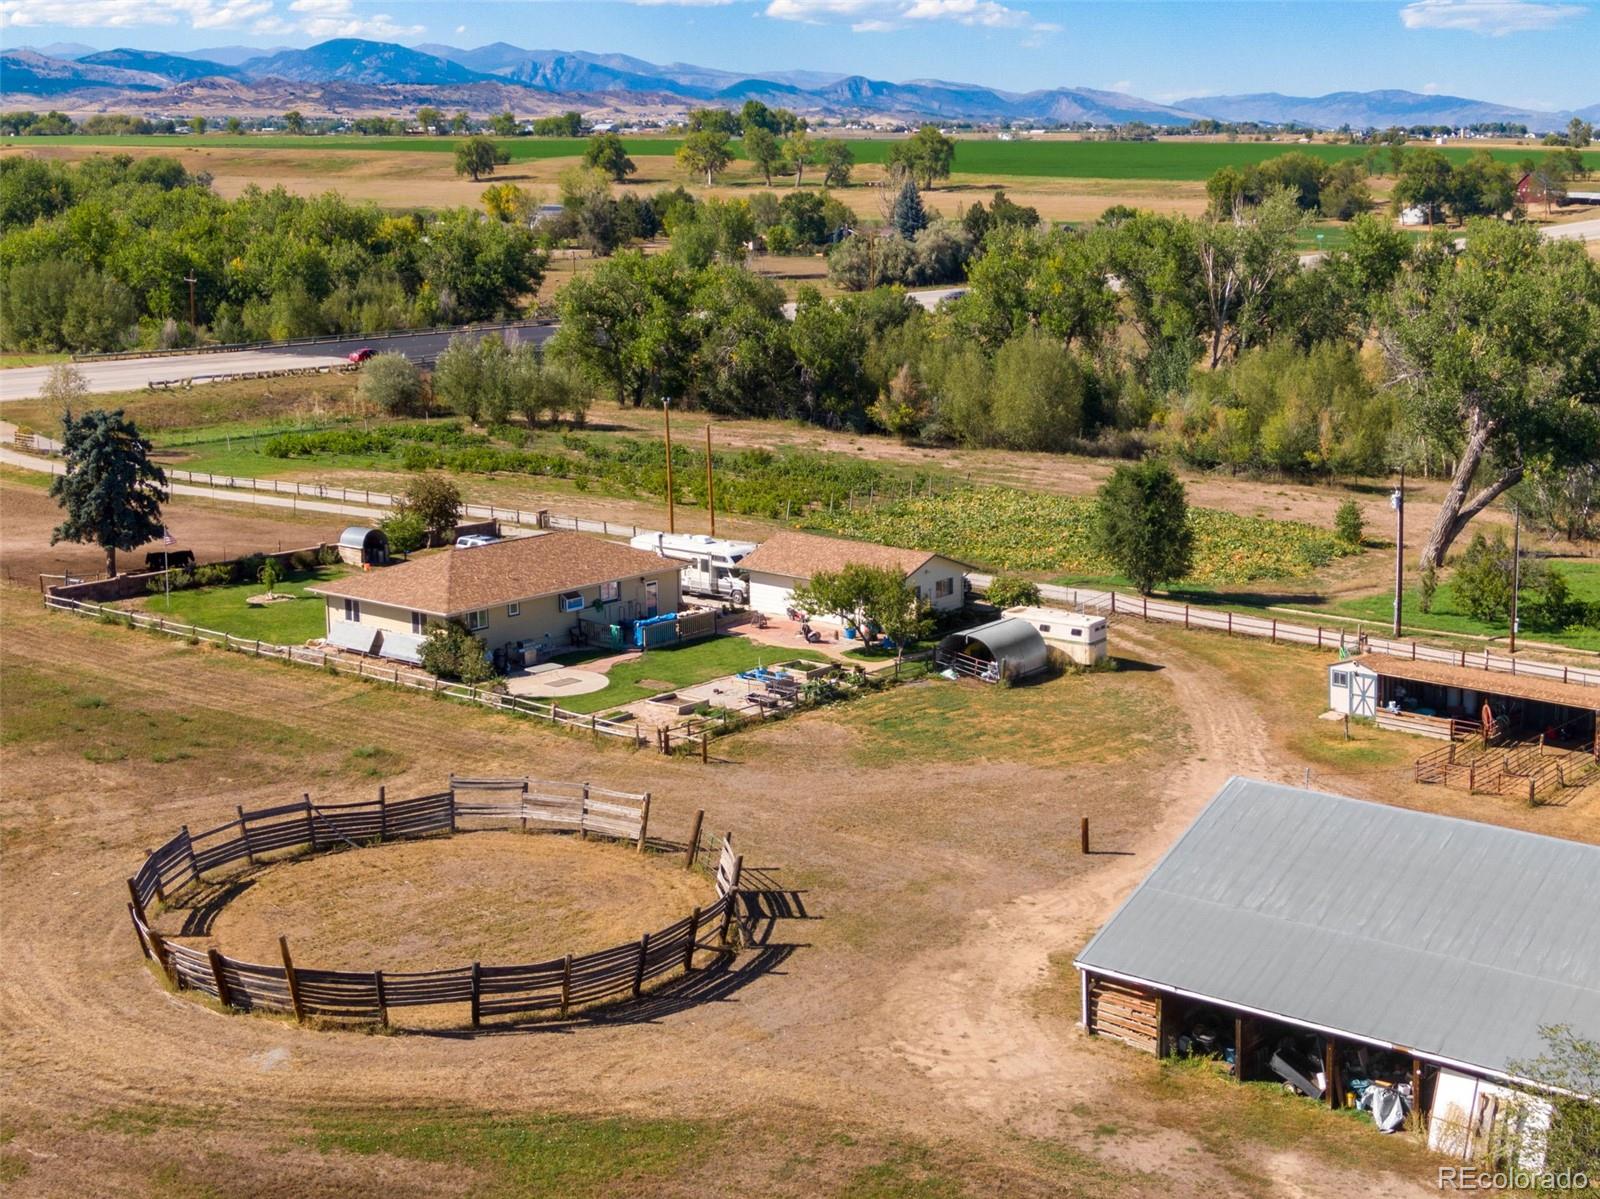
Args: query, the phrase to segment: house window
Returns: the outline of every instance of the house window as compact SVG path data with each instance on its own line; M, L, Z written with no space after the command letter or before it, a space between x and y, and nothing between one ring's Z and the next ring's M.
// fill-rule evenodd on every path
M467 613L466 622L468 630L474 632L486 629L489 623L487 610L479 610Z
M1338 688L1347 689L1349 682L1349 673L1344 671L1336 671L1331 673L1331 682L1333 687Z
M599 598L602 603L617 602L620 598L621 581L601 582L599 589Z
M511 603L506 605L506 613L507 617L516 617L520 615L520 603Z
M421 635L425 632L426 619L423 613L413 611L411 614L411 630L414 635Z
M945 598L951 596L954 590L954 580L948 577L935 580L934 591L935 598Z
M344 601L344 620L359 624L361 616L359 601L347 598Z

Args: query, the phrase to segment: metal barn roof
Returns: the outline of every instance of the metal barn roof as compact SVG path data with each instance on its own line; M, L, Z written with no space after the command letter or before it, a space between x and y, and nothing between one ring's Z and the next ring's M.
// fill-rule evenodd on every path
M1048 663L1048 648L1038 630L1025 620L1013 617L1002 619L949 634L939 644L939 650L964 652L964 647L975 641L985 647L994 661L1006 666L1015 677L1024 676L1043 669Z
M386 542L386 536L381 529L367 526L348 526L341 532L338 543L340 546L356 549L364 548L369 537L375 533Z
M1076 959L1081 968L1135 979L1353 1037L1405 1047L1424 1056L1504 1074L1510 1063L1537 1057L1545 1050L1540 1025L1567 1024L1580 1036L1600 1038L1600 847L1265 782L1234 777L1218 794Z

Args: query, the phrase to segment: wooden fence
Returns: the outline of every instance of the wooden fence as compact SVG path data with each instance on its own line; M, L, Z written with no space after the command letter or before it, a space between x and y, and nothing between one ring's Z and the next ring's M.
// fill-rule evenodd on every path
M579 956L569 955L535 963L500 965L477 962L431 971L332 970L296 964L286 937L279 937L280 963L245 962L170 939L154 928L149 914L155 904L172 905L189 888L221 880L215 874L242 862L251 867L280 855L452 834L469 827L517 827L533 831L565 831L633 841L642 853L647 845L649 797L574 783L521 779L453 779L449 791L390 802L381 787L376 801L317 805L311 799L248 811L238 806L234 819L196 834L186 826L167 842L151 851L128 881L128 910L144 957L157 963L176 987L197 992L238 1010L387 1023L389 1008L459 1003L467 1005L473 1028L486 1017L566 1016L576 1009L638 997L653 983L695 970L697 953L727 953L743 868L729 834L723 838L714 872L716 901L637 941ZM685 869L693 867L701 851L702 812L696 815L688 843L681 848Z
M554 701L544 702L469 685L448 683L422 671L308 646L291 646L234 636L228 633L170 620L157 613L135 611L47 594L45 606L197 642L208 642L229 651L327 670L337 674L354 676L537 719L561 727L621 739L637 747L647 745L651 738L638 723L605 720L596 715L563 711Z
M1179 624L1186 628L1206 629L1328 649L1381 653L1411 660L1482 669L1486 671L1600 687L1600 669L1545 662L1519 655L1497 655L1489 650L1451 649L1404 640L1357 634L1347 630L1295 624L1285 621L1104 591L1048 586L1041 588L1045 603L1061 603L1110 616L1135 616L1150 621Z

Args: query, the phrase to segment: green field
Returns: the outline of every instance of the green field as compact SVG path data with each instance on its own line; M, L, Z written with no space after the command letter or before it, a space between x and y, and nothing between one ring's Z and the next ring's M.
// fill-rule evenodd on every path
M1293 142L1109 142L958 140L954 168L957 174L978 175L1203 181L1222 166L1255 164L1294 150L1332 162L1364 156L1367 145L1298 144ZM190 135L67 136L8 139L7 145L147 145L171 148L250 148L268 150L371 151L390 153L453 153L460 137L365 137L357 135L302 136L209 134L198 137ZM496 138L514 162L580 156L584 139L555 138ZM630 156L672 155L682 142L671 137L634 137L622 139ZM888 139L850 139L859 163L881 163L894 142ZM1543 151L1532 146L1492 150L1495 159L1512 164ZM1474 150L1453 145L1441 151L1453 162L1464 162ZM1584 155L1590 169L1600 169L1600 151Z

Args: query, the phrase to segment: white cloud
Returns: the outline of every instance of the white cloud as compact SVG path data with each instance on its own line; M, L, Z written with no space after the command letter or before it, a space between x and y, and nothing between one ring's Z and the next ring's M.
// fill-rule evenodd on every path
M345 38L390 39L421 34L426 31L423 25L399 25L386 13L356 15L353 0L290 0L289 11L302 15L295 24L297 29L316 39Z
M467 33L467 26L463 25L457 25L454 31L457 35Z
M1133 89L1133 83L1129 80L1121 80L1116 82L1105 85L1104 90L1111 92L1126 94L1131 93Z
M884 32L923 22L946 21L973 27L1053 32L1059 30L1059 25L1035 19L1027 10L1012 7L997 0L768 0L764 14L770 18L818 24L847 21L856 32Z
M275 9L273 0L0 0L0 27L54 25L82 28L124 29L145 26L187 26L198 31L249 27L252 33L268 35L303 33L314 38L353 37L388 39L419 35L426 31L423 25L403 25L384 13L357 14L352 0L291 0L288 18Z
M27 27L41 25L57 25L78 28L126 28L147 25L174 25L186 23L196 29L219 29L242 25L272 11L272 0L0 0L0 26Z
M1547 29L1584 13L1583 5L1567 3L1551 3L1540 0L1414 0L1400 9L1401 22L1409 29L1441 29L1467 31L1497 37L1517 32Z

